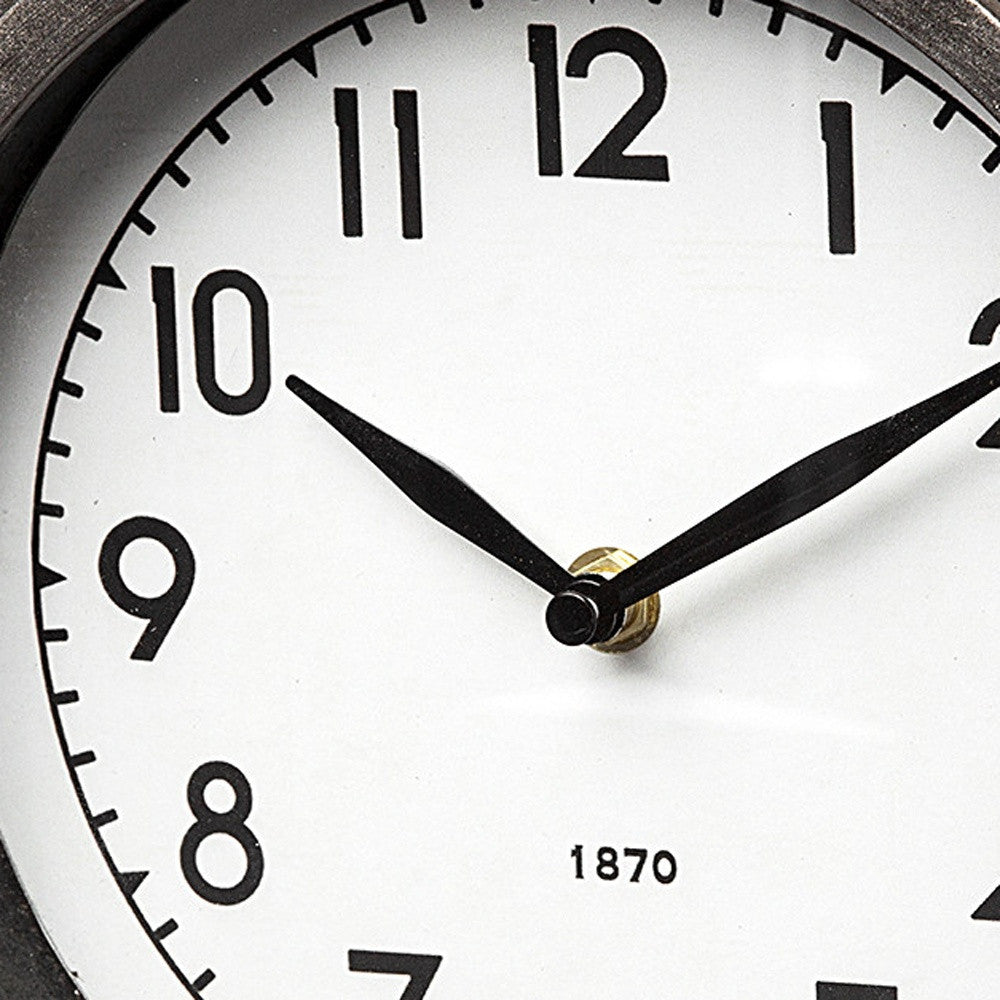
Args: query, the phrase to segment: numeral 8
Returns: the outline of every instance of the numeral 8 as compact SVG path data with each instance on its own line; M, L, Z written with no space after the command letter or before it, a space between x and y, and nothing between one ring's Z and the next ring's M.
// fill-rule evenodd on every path
M181 868L188 883L195 892L208 902L220 905L236 905L249 899L260 885L263 876L264 860L260 844L255 836L246 825L252 806L252 794L249 782L243 773L233 765L225 762L212 762L200 766L194 773L189 783L187 794L190 808L197 821L187 832L183 840L180 853ZM207 838L218 833L235 839L246 855L246 870L243 878L234 887L218 887L209 882L202 874L198 866L197 851ZM214 781L221 781L230 786L235 795L235 803L230 810L220 813L213 810L208 804L205 797L207 786Z

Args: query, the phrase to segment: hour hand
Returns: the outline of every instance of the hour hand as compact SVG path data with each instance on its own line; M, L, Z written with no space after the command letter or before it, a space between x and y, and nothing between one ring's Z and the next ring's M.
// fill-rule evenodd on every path
M572 575L536 546L454 473L360 418L295 375L285 380L288 388L351 443L419 507L433 519L457 533L553 595L565 590L573 580Z

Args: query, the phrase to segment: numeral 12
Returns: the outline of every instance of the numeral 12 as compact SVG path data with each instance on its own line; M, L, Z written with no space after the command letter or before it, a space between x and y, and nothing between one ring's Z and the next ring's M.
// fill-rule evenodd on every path
M601 55L618 54L629 58L641 72L643 88L640 96L577 169L574 176L628 180L669 181L668 157L661 155L630 155L625 151L662 109L667 94L667 73L662 57L653 43L634 30L622 27L608 27L593 32L579 39L569 53L565 71L567 78L588 78L592 63ZM563 172L562 128L557 31L554 25L534 24L528 27L528 58L534 69L539 172L541 176L561 176Z
M394 90L393 95L393 119L398 135L398 153L402 223L402 234L405 239L419 239L423 237L422 192L417 93L412 90ZM358 91L353 88L336 88L334 94L334 121L338 131L343 231L345 237L354 238L364 236L361 171L360 119L358 107Z

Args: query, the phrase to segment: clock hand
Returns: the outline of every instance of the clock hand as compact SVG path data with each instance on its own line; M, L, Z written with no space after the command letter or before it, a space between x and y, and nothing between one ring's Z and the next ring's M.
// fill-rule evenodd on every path
M438 463L414 450L355 415L295 375L286 380L287 387L352 444L428 515L504 563L551 594L561 593L575 578L538 548L456 475Z
M547 610L547 623L554 637L568 646L606 642L616 633L623 609L727 556L812 511L846 491L917 442L921 438L1000 386L1000 362L936 395L819 450L762 483L606 582L583 581L553 598Z

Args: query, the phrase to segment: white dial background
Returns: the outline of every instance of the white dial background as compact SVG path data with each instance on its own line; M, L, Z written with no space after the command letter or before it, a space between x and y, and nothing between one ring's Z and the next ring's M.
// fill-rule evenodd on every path
M204 997L391 998L406 982L348 971L349 949L444 956L429 998L803 998L821 982L896 986L904 1000L987 997L1000 972L1000 926L969 918L1000 881L996 554L1000 543L1000 454L974 445L1000 414L1000 399L979 404L829 507L668 590L657 636L627 658L557 647L544 628L545 595L428 519L283 386L293 373L456 471L562 563L605 543L644 554L797 458L953 383L996 357L968 340L978 313L1000 295L1000 177L982 168L996 140L960 113L940 130L933 71L842 2L811 8L919 65L883 94L884 57L848 38L838 60L825 57L832 31L790 10L776 35L769 4L727 0L720 18L701 2L427 4L424 25L404 3L370 17L371 45L349 27L316 44L317 78L292 59L266 76L270 105L248 90L217 118L230 141L202 132L176 160L191 184L164 177L141 207L156 233L129 227L110 260L127 289L96 288L84 316L104 337L75 339L63 376L85 389L81 399L60 392L49 434L73 453L44 460L41 499L66 513L39 521L39 559L67 580L42 592L42 628L69 636L46 644L50 689L38 661L29 571L32 479L48 389L92 270L147 179L209 110L266 61L355 8L305 3L292 14L247 1L220 11L195 0L101 94L41 185L3 266L4 691L16 719L4 733L0 823L31 897L90 1000L185 997L209 968ZM637 95L636 68L619 56L598 59L588 80L561 79L567 174L538 177L527 24L557 24L561 55L590 30L624 24L654 42L668 70L667 103L630 151L669 155L670 183L580 179L571 172ZM273 383L265 405L246 417L223 416L204 402L195 381L190 304L201 278L223 268L251 274L269 299ZM248 901L223 908L199 898L181 872L179 846L194 822L185 793L194 770L210 760L231 762L249 779L265 876ZM194 590L152 664L128 659L144 625L111 602L96 572L99 549L113 527L138 514L163 519L183 534L197 558ZM836 257L828 249L821 101L853 105L858 252ZM343 237L333 88L359 89L365 236ZM402 240L392 91L418 92L424 239ZM180 414L159 412L151 267L177 269ZM598 879L593 856L603 846L671 851L679 870L674 883ZM238 393L248 381L244 310L219 299L219 382ZM137 543L122 564L129 586L155 595L173 576L161 546ZM245 861L231 838L215 837L199 855L199 868L218 885L239 880ZM47 702L71 689L80 699L55 711L70 756L92 751L97 761L67 771ZM149 871L129 906L100 852L121 872ZM118 815L92 837L83 812ZM579 843L587 860L580 881L569 852ZM156 945L146 932L178 925Z

